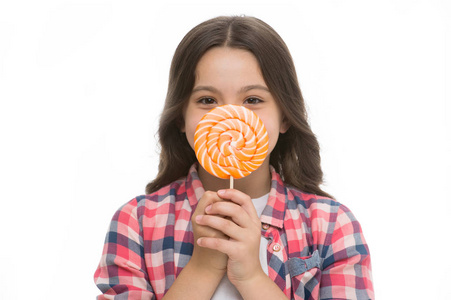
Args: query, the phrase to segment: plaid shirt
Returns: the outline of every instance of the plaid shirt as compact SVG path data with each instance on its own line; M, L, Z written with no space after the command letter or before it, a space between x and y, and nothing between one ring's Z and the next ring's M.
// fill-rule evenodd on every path
M301 192L296 189L285 186L278 174L271 167L272 181L268 202L261 216L262 234L267 240L268 275L290 299L374 299L369 251L358 222L348 208L331 199ZM96 284L103 293L97 299L161 299L191 257L194 239L190 218L204 190L194 164L186 178L176 181L154 193L133 199L118 210L113 218L107 235L101 260L95 275Z

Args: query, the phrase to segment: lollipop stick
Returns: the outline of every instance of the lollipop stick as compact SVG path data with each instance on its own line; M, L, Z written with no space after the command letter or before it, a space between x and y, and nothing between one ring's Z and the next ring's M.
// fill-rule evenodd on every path
M233 189L234 187L234 185L233 176L230 176L230 189Z

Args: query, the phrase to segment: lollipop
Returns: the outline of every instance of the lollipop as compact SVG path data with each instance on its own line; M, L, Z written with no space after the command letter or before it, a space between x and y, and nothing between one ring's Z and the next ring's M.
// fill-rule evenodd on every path
M268 135L263 123L254 112L242 106L232 105L224 105L213 109L203 116L196 129L194 143L195 152L198 160L203 167L211 174L217 177L231 180L231 187L233 187L233 178L241 178L248 175L259 167L265 159L268 149Z

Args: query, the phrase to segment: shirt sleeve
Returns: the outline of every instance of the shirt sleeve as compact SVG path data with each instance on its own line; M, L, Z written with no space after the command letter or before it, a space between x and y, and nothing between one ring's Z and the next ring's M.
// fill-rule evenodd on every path
M101 259L94 276L95 282L97 286L103 294L96 298L100 300L107 299L156 299L151 287L146 270L144 255L143 240L137 215L137 200L133 199L116 212L110 224L109 230L107 234Z
M332 234L328 243L327 251L322 264L322 271L320 293L320 299L374 299L374 293L372 281L371 266L369 250L365 240L359 223L349 209L341 204L337 212L335 224Z

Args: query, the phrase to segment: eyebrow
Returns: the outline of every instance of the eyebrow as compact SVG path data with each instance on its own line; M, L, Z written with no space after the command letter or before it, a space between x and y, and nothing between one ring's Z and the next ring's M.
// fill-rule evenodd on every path
M246 92L250 90L256 89L263 90L267 92L269 92L269 89L265 86L257 84L253 85L246 86L242 88L241 88L240 92Z
M199 86L195 87L192 91L192 93L194 93L200 91L208 91L216 93L220 92L217 89L212 86Z
M270 92L268 88L265 86L257 84L253 85L249 85L241 88L239 92L241 92L240 93L249 91L255 89L262 90L268 92ZM219 90L212 86L197 86L192 90L192 94L193 93L200 91L207 91L217 93L219 93Z

